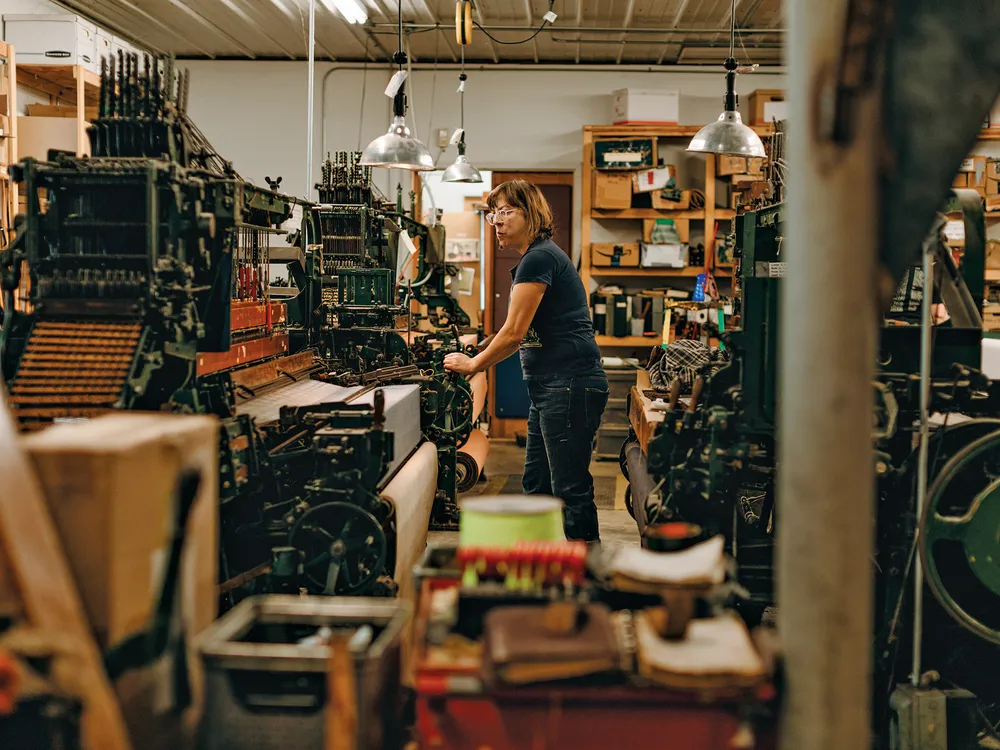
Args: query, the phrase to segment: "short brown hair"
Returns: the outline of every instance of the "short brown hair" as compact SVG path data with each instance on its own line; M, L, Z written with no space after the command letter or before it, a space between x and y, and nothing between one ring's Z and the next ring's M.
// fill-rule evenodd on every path
M495 210L498 203L503 202L512 208L520 209L524 214L528 229L529 236L534 239L551 237L553 232L553 217L551 209L544 195L538 187L524 180L517 179L502 183L491 190L487 200L487 205L490 211Z

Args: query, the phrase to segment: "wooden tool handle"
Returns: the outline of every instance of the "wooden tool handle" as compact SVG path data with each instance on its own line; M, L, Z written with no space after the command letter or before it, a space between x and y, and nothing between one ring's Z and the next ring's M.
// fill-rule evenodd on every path
M671 384L668 403L668 409L672 411L676 408L681 392L681 383L679 378L675 378Z
M691 398L688 407L688 412L694 412L696 408L705 384L705 380L704 377L699 375L693 385Z

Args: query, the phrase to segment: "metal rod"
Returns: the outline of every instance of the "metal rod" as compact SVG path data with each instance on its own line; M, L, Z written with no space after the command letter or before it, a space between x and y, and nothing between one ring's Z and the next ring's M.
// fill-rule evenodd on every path
M728 26L724 28L670 27L641 28L631 27L602 27L547 25L540 33L580 32L610 34L634 33L653 34L675 34L679 33L713 35L723 34L730 35L733 30ZM534 33L539 30L535 26L497 25L495 26L481 26L485 31L518 32ZM430 24L404 23L404 32L439 29L456 29L456 24ZM783 28L759 28L736 28L738 34L780 35L788 32ZM393 29L393 35L397 33L397 23L374 23L367 26L370 30Z
M934 278L934 244L938 241L935 235L924 247L923 267L924 281L921 315L920 374L920 426L916 502L916 519L921 519L926 499L928 480L928 455L931 363L933 326L932 313ZM911 684L916 687L920 684L923 619L923 570L919 557L914 563L914 600Z
M314 111L315 56L315 22L316 0L310 0L309 5L308 65L307 102L306 180L304 196L307 200L311 197L313 189L313 145Z
M789 266L780 302L778 466L776 501L779 505L776 541L779 631L782 635L786 686L780 733L780 750L867 750L870 746L873 598L872 562L875 491L872 445L873 394L879 320L876 297L879 198L878 183L881 81L856 109L859 137L847 147L836 146L824 133L815 109L828 93L829 70L835 70L843 44L843 20L849 0L790 0L788 120L797 124L786 142L790 179L786 202L783 252Z

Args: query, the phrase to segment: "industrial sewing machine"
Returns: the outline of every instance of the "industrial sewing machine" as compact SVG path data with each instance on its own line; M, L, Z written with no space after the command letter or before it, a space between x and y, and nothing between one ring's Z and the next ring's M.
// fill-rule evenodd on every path
M175 73L172 60L120 56L103 67L99 117L90 130L93 157L24 162L14 169L28 199L15 239L3 253L4 323L0 348L13 413L23 429L41 429L57 420L90 418L114 409L209 413L220 417L221 591L225 608L249 593L274 590L386 595L394 593L422 548L438 483L438 449L427 443L448 404L437 400L445 378L412 367L404 341L399 360L373 360L358 368L358 348L337 338L364 317L384 314L359 274L340 287L342 298L324 302L324 249L280 246L296 201L277 192L278 179L265 190L246 182L219 156L186 115L188 76ZM295 292L285 301L274 298L269 280L271 263L288 260ZM363 236L381 251L385 235L369 224ZM351 383L335 379L353 364ZM329 325L330 315L342 317L343 327ZM392 271L387 277L378 275L395 291ZM338 244L329 255L336 265Z
M996 573L995 511L1000 461L1000 389L980 371L985 227L979 194L958 191L944 210L965 228L965 248L958 263L942 236L943 216L927 240L934 257L935 278L925 282L921 269L910 269L887 314L880 341L880 373L873 383L874 421L872 436L879 501L876 536L875 731L883 748L890 742L890 693L908 674L909 631L902 623L913 621L913 606L907 585L917 546L934 600L924 603L924 664L940 673L943 687L959 685L977 696L987 721L995 723L1000 696L990 676L998 665L1000 576ZM775 500L778 325L778 296L785 270L781 255L783 204L762 207L736 218L736 242L742 292L739 327L721 336L732 358L722 370L699 377L685 400L676 386L664 393L632 391L633 432L622 451L622 468L630 481L632 512L642 530L677 517L700 525L707 534L722 533L737 561L746 596L742 609L747 620L757 622L774 600L773 544L781 513ZM951 316L946 324L934 327L929 409L939 420L929 442L929 493L922 518L914 515L920 405L920 327L916 324L923 294L935 294ZM641 424L653 408L652 399L660 399L661 422Z

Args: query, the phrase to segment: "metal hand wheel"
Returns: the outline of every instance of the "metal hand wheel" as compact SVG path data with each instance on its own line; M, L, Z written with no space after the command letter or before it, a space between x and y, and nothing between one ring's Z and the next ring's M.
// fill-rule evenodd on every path
M992 643L1000 644L1000 629L982 620L982 615L969 611L973 600L961 601L955 588L967 589L968 577L955 579L953 567L943 568L934 548L941 542L959 546L968 568L986 591L1000 598L1000 429L975 439L953 455L937 476L929 490L919 527L919 550L928 585L936 599L954 620L967 630Z
M387 540L381 525L375 516L359 506L345 502L330 502L311 508L303 514L289 532L288 543L303 553L303 574L311 594L350 595L361 591L383 574L388 550Z

